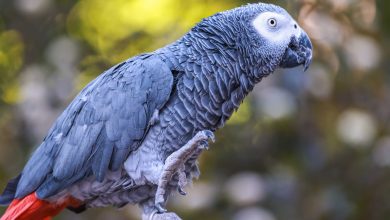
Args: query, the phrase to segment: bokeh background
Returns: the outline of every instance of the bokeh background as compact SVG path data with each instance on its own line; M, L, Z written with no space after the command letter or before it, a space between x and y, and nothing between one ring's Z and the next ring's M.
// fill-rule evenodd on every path
M285 7L309 34L314 44L314 61L310 69L303 74L302 68L279 71L262 81L245 101L240 109L223 129L217 132L217 141L201 158L202 177L187 189L190 194L186 197L175 195L170 201L170 207L187 220L278 220L340 220L345 219L368 220L390 220L390 1L358 0L281 0L272 2ZM131 56L156 49L173 41L185 33L199 20L214 13L255 1L233 0L109 0L0 0L0 187L4 188L8 179L19 173L35 146L39 144L55 119L83 86L107 68ZM113 219L124 220L139 219L138 207L128 206L119 210L109 208L89 210L79 215L65 211L55 219Z

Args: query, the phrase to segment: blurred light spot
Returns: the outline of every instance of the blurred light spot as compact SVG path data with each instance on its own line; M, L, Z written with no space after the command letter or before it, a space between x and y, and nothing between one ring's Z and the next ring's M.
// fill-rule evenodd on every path
M305 86L306 90L312 95L317 98L323 99L329 97L333 89L333 80L330 78L331 74L322 66L317 64L313 64L310 68L307 75Z
M339 117L337 123L337 130L338 134L343 141L356 147L368 147L375 137L377 130L377 126L375 121L371 115L365 112L358 110L354 109L350 109L342 113Z
M239 210L233 217L233 220L275 220L276 218L268 211L262 208L256 207L249 207L251 208L247 208Z
M29 14L36 14L41 13L47 10L51 5L52 1L50 0L17 0L15 1L16 7L17 9L24 13Z
M32 138L37 142L38 142L46 135L47 131L54 120L57 116L57 112L54 112L53 108L49 102L49 93L46 86L45 76L47 75L47 70L44 66L36 65L30 65L23 70L21 74L22 77L21 82L21 92L20 90L21 100L19 106L29 131L31 131Z
M377 10L376 7L376 1L374 0L361 0L359 3L359 10L354 17L354 19L358 19L362 21L362 23L368 27L369 28L371 28L374 22L376 15Z
M248 101L247 100L243 102L238 109L237 112L233 113L232 117L229 119L227 123L230 124L243 124L247 122L250 118L251 114L250 109L250 105Z
M347 9L353 1L354 2L356 1L354 0L328 0L332 5L334 9L334 10L339 11L343 11Z
M49 82L49 89L51 90L51 94L56 100L60 100L62 102L66 102L69 98L74 89L74 79L78 71L77 69L77 65L80 53L77 43L71 39L67 37L59 37L50 43L46 51L45 50L46 59L55 67L54 74L50 75Z
M5 90L2 98L4 102L10 104L14 104L20 101L19 86L19 84L17 83L10 83Z
M225 190L230 199L237 204L240 205L252 204L257 202L263 200L266 194L265 184L261 176L255 173L246 172L244 173L240 173L232 177L227 181L225 186Z
M324 190L321 194L319 200L320 204L319 205L319 209L320 207L325 215L325 213L327 214L336 217L333 219L348 219L348 218L353 211L354 207L353 203L350 202L347 197L344 191L340 190L339 187L335 186L331 186Z
M298 184L297 177L292 168L287 166L281 165L277 165L272 168L271 176L267 176L266 182L267 187L267 191L270 195L270 198L285 202L290 202L294 201L296 197L298 192L297 187L298 189Z
M326 54L326 58L325 62L329 67L332 71L332 73L337 73L339 71L340 67L340 63L339 56L336 51L331 48L324 48L324 54Z
M79 56L79 51L77 43L71 39L67 37L60 37L55 40L51 42L50 43L46 52L46 56L47 60L58 68L62 72L69 74L69 70L74 68L78 60Z
M312 10L312 6L307 5L303 7L300 12L298 19L311 38L319 43L326 45L341 45L342 41L345 34L345 28L336 20L330 16L322 12L319 12L315 10Z
M390 166L390 137L386 137L380 140L379 140L373 152L373 157L374 163L375 163L380 166Z
M174 205L188 210L194 210L206 208L211 206L215 201L215 197L217 188L213 185L209 183L205 182L197 182L197 183L190 187L186 187L187 196L182 196L178 194L174 194L177 196L172 197L172 201Z
M292 68L282 69L282 74L279 75L281 84L278 84L283 86L283 88L287 89L293 96L297 96L303 92L304 88L304 84L306 77L307 79L307 74L303 71L305 67L301 66L300 66Z
M368 37L354 35L345 42L345 56L349 66L353 69L357 69L365 71L369 70L377 66L380 60L380 50L374 40Z
M262 88L256 93L257 104L259 105L258 108L264 116L273 119L279 119L283 118L288 117L295 113L296 109L296 104L293 96L286 90L272 86L268 87Z

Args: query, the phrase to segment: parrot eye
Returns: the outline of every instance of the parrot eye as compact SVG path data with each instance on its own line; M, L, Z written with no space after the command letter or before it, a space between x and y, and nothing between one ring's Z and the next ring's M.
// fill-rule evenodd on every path
M268 25L271 27L276 27L277 26L277 22L275 18L272 18L268 19Z

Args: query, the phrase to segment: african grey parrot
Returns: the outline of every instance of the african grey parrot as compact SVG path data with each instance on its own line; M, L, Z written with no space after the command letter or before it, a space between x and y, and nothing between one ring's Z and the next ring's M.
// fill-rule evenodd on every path
M10 181L0 198L0 203L6 205L11 204L2 219L47 219L56 214L66 207L77 212L89 208L113 205L119 207L129 204L139 204L143 211L143 219L167 219L170 215L174 219L181 219L174 214L166 212L165 205L168 196L174 191L184 194L183 187L199 173L196 161L203 150L207 149L209 140L214 140L213 132L222 127L246 96L262 78L268 75L278 68L287 68L302 65L307 69L312 59L312 45L307 35L284 9L275 5L259 3L251 4L216 14L204 19L177 41L153 52L135 56L109 69L86 86L57 119L48 134L29 160L20 175Z

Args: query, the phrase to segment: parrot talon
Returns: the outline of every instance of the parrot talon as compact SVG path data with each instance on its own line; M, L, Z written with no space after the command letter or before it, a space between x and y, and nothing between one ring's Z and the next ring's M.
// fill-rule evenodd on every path
M187 195L187 191L186 193L181 187L178 187L178 190L179 194L183 195L181 196L186 196Z
M208 150L209 148L209 144L207 140L203 140L199 142L199 146L201 150L202 149L203 151L203 149Z
M156 203L156 206L155 204L158 213L163 213L167 212L167 210L162 203Z
M203 132L206 137L214 143L216 141L214 133L208 130L204 130Z

